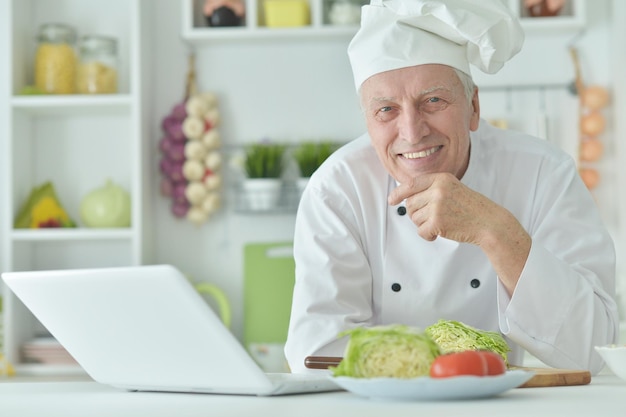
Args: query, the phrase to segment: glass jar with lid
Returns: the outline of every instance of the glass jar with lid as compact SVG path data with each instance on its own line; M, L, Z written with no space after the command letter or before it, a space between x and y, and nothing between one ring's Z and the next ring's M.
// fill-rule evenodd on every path
M77 82L77 92L83 94L111 94L117 92L118 73L117 44L117 40L111 37L95 35L81 37L79 48L79 60Z
M46 93L57 94L71 94L75 92L76 76L76 66L77 62L75 49L76 41L76 32L74 28L68 25L55 23L41 25L37 37L37 47L35 59L35 84L38 89Z
M328 11L328 19L331 25L359 25L361 13L361 8L364 3L368 3L361 0L333 0Z

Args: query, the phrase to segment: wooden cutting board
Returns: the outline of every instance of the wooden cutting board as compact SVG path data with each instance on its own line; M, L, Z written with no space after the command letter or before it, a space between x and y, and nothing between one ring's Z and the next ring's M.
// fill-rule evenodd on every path
M536 374L528 381L518 388L544 387L583 385L589 384L591 380L591 375L589 371L579 370L574 370L551 368L527 367L515 367L511 369L518 369L532 371Z
M591 375L589 371L579 370L573 370L553 368L529 367L513 367L509 369L517 369L535 372L535 374L531 379L524 384L517 388L545 387L584 385L589 384L591 380ZM337 366L342 358L338 357L328 357L308 356L305 361L305 367L313 369L325 369L331 366Z

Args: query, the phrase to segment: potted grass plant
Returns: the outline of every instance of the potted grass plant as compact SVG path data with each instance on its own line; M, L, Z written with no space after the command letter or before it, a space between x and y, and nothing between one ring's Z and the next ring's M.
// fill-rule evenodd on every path
M246 194L249 209L254 210L269 210L273 208L277 205L279 200L282 182L281 176L284 168L286 146L281 144L266 142L260 142L247 145L245 149L245 153L244 168L246 177L243 183L243 187Z
M300 176L297 181L300 192L302 192L306 186L310 177L317 169L337 148L337 144L330 141L323 141L319 142L307 141L302 143L293 151L293 156L298 166L300 172Z

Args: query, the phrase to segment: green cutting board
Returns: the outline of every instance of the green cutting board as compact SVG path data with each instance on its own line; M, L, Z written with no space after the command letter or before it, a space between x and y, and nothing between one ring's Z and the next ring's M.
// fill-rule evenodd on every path
M274 243L252 243L244 246L244 341L246 347L253 343L284 343L286 339L291 309L292 295L295 278L295 266L292 242L276 242Z

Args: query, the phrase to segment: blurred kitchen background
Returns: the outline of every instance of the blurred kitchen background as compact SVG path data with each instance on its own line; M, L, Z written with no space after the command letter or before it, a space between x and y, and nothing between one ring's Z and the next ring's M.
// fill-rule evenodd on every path
M296 182L298 171L292 163L283 175L282 192L277 208L253 211L243 196L241 163L247 145L260 142L286 144L290 153L305 141L344 143L365 132L345 48L358 27L353 23L358 0L292 0L246 0L246 15L237 27L208 26L200 0L0 0L0 267L1 271L172 263L196 282L212 283L225 293L233 313L232 331L245 342L280 342L285 324L278 319L280 328L249 329L257 311L267 313L267 302L288 308L293 264L290 249L298 197ZM496 75L473 74L480 89L481 115L494 124L538 135L559 145L579 162L618 250L618 289L623 315L626 307L624 220L626 173L625 121L626 53L626 4L621 0L566 0L555 16L533 16L522 0L501 0L521 16L527 36L523 50ZM221 145L214 149L213 172L222 178L212 185L221 203L213 202L207 218L190 219L172 211L172 191L163 181L164 137L163 122L185 98L191 69L199 93L211 93L215 132L219 131ZM34 87L37 35L45 23L65 23L75 28L78 37L94 33L113 38L117 45L114 63L118 76L116 94L79 94L68 96L42 96ZM21 369L41 373L42 367L25 359L25 345L32 350L43 349L31 341L43 331L6 289L3 294L4 356ZM31 229L28 216L24 229L14 225L29 198L51 193L43 185L50 180L58 203L79 228ZM85 199L94 189L109 199L128 193L130 224L102 227L81 210ZM583 108L576 86L595 88L597 108ZM263 318L265 324L285 315L280 312ZM594 109L594 119L584 119Z

